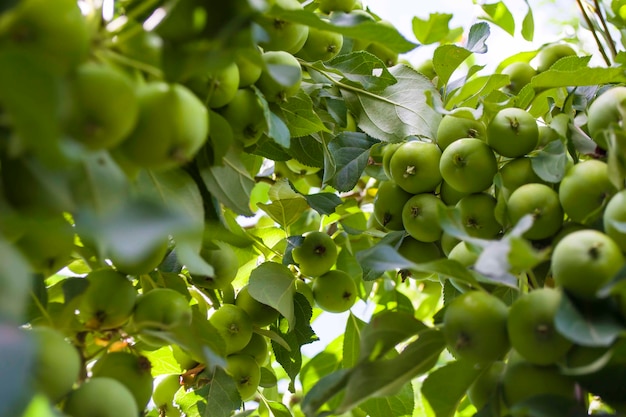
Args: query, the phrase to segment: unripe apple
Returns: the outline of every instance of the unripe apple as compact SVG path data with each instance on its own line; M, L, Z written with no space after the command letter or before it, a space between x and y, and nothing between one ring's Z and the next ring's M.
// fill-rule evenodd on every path
M78 380L82 364L79 352L72 344L66 341L62 333L52 328L46 327L34 327L29 333L32 337L37 350L35 356L33 368L33 376L35 388L45 394L52 403L57 403L72 390L74 383Z
M146 357L137 355L127 352L120 351L106 354L96 361L92 369L92 373L93 377L106 377L114 379L123 384L131 392L139 410L143 410L147 405L152 394L153 386L153 379L151 373L151 363Z
M105 377L90 378L69 395L63 405L63 412L72 417L137 417L140 413L132 393L124 385L116 379Z
M90 284L81 296L78 317L88 329L112 329L122 326L131 316L137 296L136 291L131 282L123 275L111 269L103 269L90 272L85 278Z
M294 260L298 265L301 273L306 276L313 277L319 276L329 271L335 263L337 259L338 253L335 243L328 234L321 232L312 232L307 234L299 246L293 249L292 254Z

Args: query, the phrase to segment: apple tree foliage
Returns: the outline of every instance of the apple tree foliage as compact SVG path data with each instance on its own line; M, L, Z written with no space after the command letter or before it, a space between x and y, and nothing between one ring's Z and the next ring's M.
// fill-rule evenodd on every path
M503 1L481 4L479 20L467 31L448 27L452 15L438 13L413 20L414 43L358 1L214 0L10 0L0 4L0 416L177 416L200 417L253 416L555 416L626 411L626 292L624 288L626 240L626 83L624 42L626 1L579 1L581 29L592 34L598 48L588 54L574 38L504 58L491 74L472 64L474 56L487 53L491 27L531 41L535 33L532 9L516 20ZM302 348L319 340L311 325L320 314L348 316L342 334L310 358ZM400 56L421 44L436 46L431 60L421 63L404 62ZM589 64L594 53L602 64Z

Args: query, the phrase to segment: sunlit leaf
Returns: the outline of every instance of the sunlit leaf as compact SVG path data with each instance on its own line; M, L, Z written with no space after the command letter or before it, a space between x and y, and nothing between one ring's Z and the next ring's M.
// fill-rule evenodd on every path
M425 397L433 409L437 417L453 417L457 408L464 397L469 387L481 373L481 369L471 363L463 361L452 361L430 373L422 385L422 392Z
M248 289L251 296L262 303L270 306L283 315L289 323L290 329L295 326L294 303L293 297L295 292L295 283L293 273L284 265L272 262L266 262L254 269L249 278Z

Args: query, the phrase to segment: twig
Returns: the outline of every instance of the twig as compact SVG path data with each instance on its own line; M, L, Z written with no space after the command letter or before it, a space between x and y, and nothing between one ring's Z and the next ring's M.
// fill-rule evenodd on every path
M607 66L611 66L611 62L605 51L603 46L596 32L593 28L593 23L587 14L584 9L584 5L582 4L581 0L576 0L579 8L586 22L590 29L595 40L599 50Z

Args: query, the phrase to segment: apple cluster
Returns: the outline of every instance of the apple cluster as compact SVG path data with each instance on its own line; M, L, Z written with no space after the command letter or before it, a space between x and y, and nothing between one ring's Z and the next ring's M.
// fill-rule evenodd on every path
M620 408L621 396L602 387L601 378L619 378L622 367L612 361L604 369L598 362L612 347L592 347L570 340L557 329L556 318L566 299L583 311L601 305L618 320L625 321L624 291L615 286L609 296L601 291L619 275L625 264L626 192L612 179L608 160L616 149L616 135L622 134L622 104L626 98L626 88L619 86L602 91L586 109L587 124L582 125L593 153L573 152L568 158L561 181L549 181L540 176L533 161L541 150L562 138L525 110L513 107L502 108L491 115L475 117L476 109L459 108L443 116L434 141L411 138L403 142L386 144L382 156L382 165L387 179L379 182L372 215L381 230L406 232L397 248L399 254L418 264L446 257L472 269L481 254L475 243L499 240L523 219L530 217L533 221L521 234L532 246L548 256L530 271L509 270L520 279L521 295L506 303L496 294L497 282L483 275L481 287L451 280L459 295L446 300L442 317L442 328L448 350L458 359L472 363L484 371L468 391L469 400L480 410L484 407L502 410L540 395L554 395L576 402L580 386L600 395L611 405ZM466 241L449 235L441 229L441 219L446 207L453 207L461 222ZM402 278L427 279L432 275L419 271L401 271ZM593 370L572 372L567 369L593 365Z

